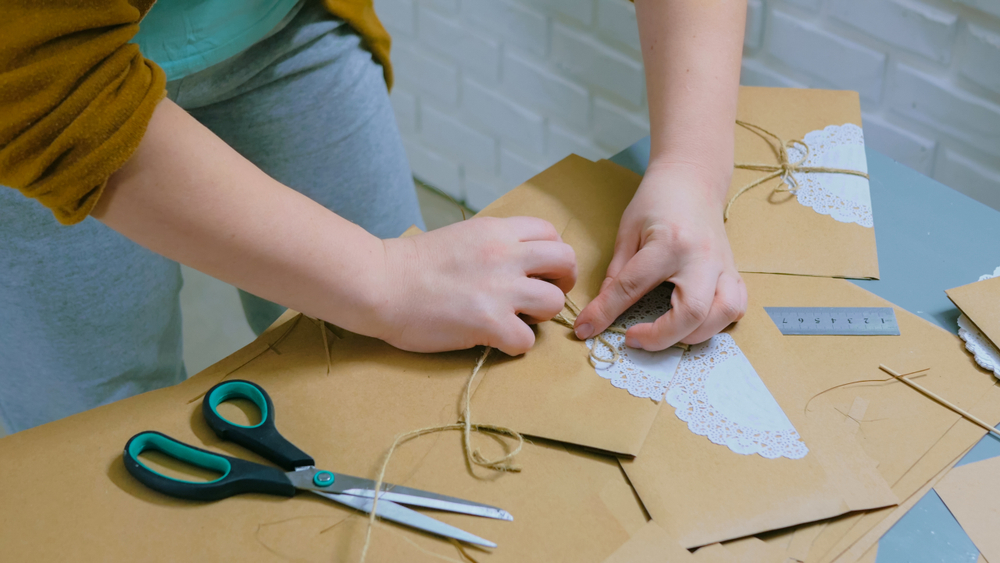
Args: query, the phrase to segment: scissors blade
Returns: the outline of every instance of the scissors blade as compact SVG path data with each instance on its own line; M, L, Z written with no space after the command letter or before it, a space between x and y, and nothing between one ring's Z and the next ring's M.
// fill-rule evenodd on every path
M376 509L377 516L381 518L434 534L455 539L467 543L493 548L497 547L496 544L455 527L444 523L389 501L382 497ZM313 490L314 493L339 503L367 513L371 512L374 500L361 496L320 492Z
M394 486L380 494L379 498L401 504L424 507L438 510L503 520L512 521L513 517L505 510L488 505L410 488L398 486ZM375 494L374 490L366 488L344 490L343 494L367 498L374 498Z

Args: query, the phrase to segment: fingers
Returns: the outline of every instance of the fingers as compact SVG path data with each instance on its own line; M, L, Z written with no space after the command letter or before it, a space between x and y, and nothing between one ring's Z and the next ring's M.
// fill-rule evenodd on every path
M597 297L581 311L576 323L577 338L584 339L603 331L620 315L640 298L662 281L663 264L657 262L657 250L647 246L639 251L627 262L618 275L608 282Z
M547 321L562 311L565 301L565 295L561 289L549 282L536 279L527 279L521 286L521 294L518 301L519 305L515 312L525 317L525 321L531 324Z
M513 231L521 242L534 241L554 241L561 242L561 238L558 232L550 222L536 217L521 216L502 219Z
M521 263L526 275L550 281L564 293L568 293L575 284L577 277L576 257L573 248L563 242L541 241L530 241L522 244L524 254L521 259Z
M626 337L626 344L631 347L640 348L651 351L659 351L671 346L692 334L697 329L705 323L711 313L720 276L717 270L695 267L671 280L675 285L671 299L672 308L653 323L637 324L627 330Z
M499 325L493 336L486 344L512 356L518 356L528 351L533 345L535 341L535 335L531 328L523 321L515 315L508 315L506 321Z
M688 344L695 344L703 342L720 332L732 323L742 318L746 310L747 304L747 291L742 279L737 275L723 274L719 279L714 300L711 309L704 322L688 336L682 338L681 341Z

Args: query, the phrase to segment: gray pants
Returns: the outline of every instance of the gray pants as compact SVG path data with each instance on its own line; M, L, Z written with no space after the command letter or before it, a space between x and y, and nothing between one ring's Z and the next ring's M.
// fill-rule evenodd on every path
M59 226L48 210L11 189L0 187L0 416L7 431L18 431L139 393L178 383L186 377L183 363L179 298L182 281L178 264L138 246L92 218L72 227ZM262 170L378 236L394 237L413 224L423 227L409 170L380 69L350 27L324 13L317 1L304 6L279 29L248 50L207 70L167 84L170 97ZM258 333L282 312L283 308L245 293L242 300L248 321Z

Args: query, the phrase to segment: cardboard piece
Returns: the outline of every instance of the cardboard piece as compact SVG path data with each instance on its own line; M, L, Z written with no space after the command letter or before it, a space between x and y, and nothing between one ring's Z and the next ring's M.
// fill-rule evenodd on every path
M750 303L745 318L725 331L734 339L810 450L802 459L767 459L759 455L741 455L690 431L686 423L679 419L670 405L663 406L642 449L634 460L619 460L651 517L689 548L829 518L853 511L872 509L894 504L898 501L872 461L842 424L813 424L802 409L809 387L802 376L810 372L800 367L787 343L763 308L763 302L749 286Z
M781 180L774 179L743 194L733 206L726 227L739 270L746 272L777 273L850 278L878 278L879 274L874 229L853 223L844 223L801 204L790 193L772 193ZM862 126L860 106L857 92L753 87L742 86L739 95L737 118L769 130L787 141L802 138L809 132L847 123ZM763 139L740 126L735 126L735 162L776 164L776 157L772 148ZM729 195L734 195L739 189L768 173L737 168L733 174Z
M193 502L170 498L145 488L126 472L121 458L123 445L136 432L152 428L194 445L253 460L261 459L233 444L222 442L208 429L200 413L200 396L223 378L243 378L259 383L273 396L278 430L315 458L319 467L373 478L394 435L416 428L455 421L459 398L479 350L433 355L408 354L372 339L346 333L328 335L335 360L328 375L319 324L295 315L229 358L177 386L147 393L0 439L0 506L17 507L0 528L5 560L60 560L70 553L78 560L133 561L138 552L144 560L252 560L357 561L367 522L366 516L306 492L290 499L260 495L241 495L216 502ZM500 544L493 552L466 548L480 562L546 560L603 561L625 542L646 517L614 459L539 441L528 444L518 458L524 472L471 476L462 452L460 432L446 432L425 436L400 447L386 475L388 481L493 504L513 513L513 523L435 511L432 516ZM463 561L453 544L391 523L377 524L368 561ZM490 456L502 450L491 436L474 435L474 442Z
M680 546L676 539L669 535L658 525L654 521L649 521L640 529L624 544L602 563L692 563L697 561L692 554Z
M962 310L994 345L1000 347L1000 303L1000 277L995 277L945 291L947 295L961 311Z
M997 477L1000 472L1000 458L992 458L953 468L934 488L937 493L987 561L1000 561L1000 535L996 532L1000 524L1000 481Z
M472 408L482 420L510 427L527 434L627 455L635 455L639 450L660 407L659 403L631 395L598 375L589 362L587 348L569 329L553 322L542 322L536 327L536 344L530 352L515 360L498 353L488 363L473 396ZM550 221L576 252L579 278L570 295L581 306L591 301L598 293L611 257L620 217L641 180L638 175L608 161L594 163L575 155L571 155L502 197L481 212L481 216L504 217L528 214Z
M1000 421L999 394L993 377L970 363L961 342L948 332L902 309L894 308L902 332L901 336L795 336L786 338L808 374L809 392L798 400L804 402L817 393L832 389L812 399L807 416L818 423L843 423L859 397L869 402L856 436L870 456L878 462L880 472L903 503L986 434L982 429L898 382L869 382L843 385L862 380L887 380L887 376L877 368L880 362L904 373L925 368L931 369L916 381L992 424ZM771 306L892 306L888 302L844 280L745 275L749 291ZM807 560L825 563L851 551L856 559L882 535L871 531L885 519L901 516L902 510L887 509L864 514L845 516L827 525L813 544Z

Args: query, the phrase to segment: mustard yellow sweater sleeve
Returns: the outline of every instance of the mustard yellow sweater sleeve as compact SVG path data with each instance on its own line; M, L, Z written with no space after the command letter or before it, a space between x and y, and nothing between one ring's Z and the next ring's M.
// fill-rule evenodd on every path
M165 96L165 75L159 67L143 58L137 46L128 43L138 30L138 23L153 2L149 0L6 0L0 23L0 137L0 183L13 188L47 206L62 224L78 223L93 209L110 175L127 161L141 140L156 104Z
M155 0L4 0L0 18L0 185L9 186L49 208L60 223L73 224L82 221L95 206L109 177L129 159L141 140L156 105L165 97L165 74L156 64L144 58L136 45L128 43L138 30L140 21ZM376 60L383 66L387 85L392 83L392 71L389 62L390 37L375 15L371 0L322 0L327 9L357 30Z

